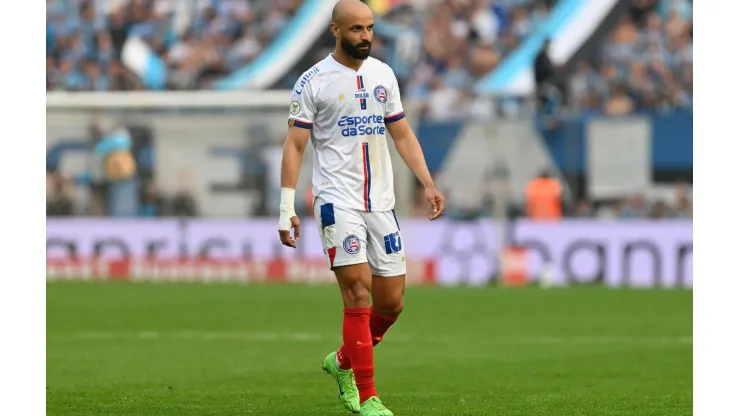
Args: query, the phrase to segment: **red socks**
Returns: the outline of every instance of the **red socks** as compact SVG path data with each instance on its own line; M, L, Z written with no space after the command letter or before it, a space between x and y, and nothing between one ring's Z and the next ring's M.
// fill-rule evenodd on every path
M398 317L396 316L388 316L376 314L373 308L371 308L370 322L369 322L372 338L373 346L377 345L382 340L384 335L387 331L396 321Z
M371 306L370 311L369 324L373 347L382 341L384 335L387 331L396 321L398 317L396 316L388 316L376 314L373 308ZM339 362L339 367L344 370L352 368L351 360L344 345L337 351L337 359Z
M373 347L370 329L370 308L344 308L343 332L343 338L342 355L349 359L351 362L360 396L360 404L372 396L378 396L375 386L374 376Z

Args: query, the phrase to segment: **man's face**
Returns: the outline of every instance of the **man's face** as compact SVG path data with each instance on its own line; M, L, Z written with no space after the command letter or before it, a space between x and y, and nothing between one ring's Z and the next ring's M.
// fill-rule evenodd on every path
M355 59L364 60L368 58L371 50L373 33L373 27L374 23L372 17L368 18L356 19L348 24L341 22L338 26L341 47L346 53Z

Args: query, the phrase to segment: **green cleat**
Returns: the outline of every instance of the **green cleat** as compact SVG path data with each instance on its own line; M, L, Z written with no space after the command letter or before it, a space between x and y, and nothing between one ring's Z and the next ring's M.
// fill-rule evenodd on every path
M393 416L393 414L390 410L385 407L377 396L373 396L368 399L362 403L361 408L361 416Z
M338 367L336 359L336 352L331 352L325 359L322 368L325 372L333 377L337 383L339 391L339 399L348 410L354 413L360 413L360 408L359 393L355 381L353 370L343 370ZM368 413L374 415L386 415L386 413Z

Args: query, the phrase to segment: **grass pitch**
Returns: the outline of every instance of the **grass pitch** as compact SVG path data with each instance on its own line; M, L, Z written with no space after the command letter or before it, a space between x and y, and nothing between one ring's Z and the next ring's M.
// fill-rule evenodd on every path
M543 290L527 289L410 287L407 291L405 312L375 351L377 387L384 401L397 416L472 415L600 415L690 415L692 411L692 293L688 291L613 290L593 288ZM47 287L47 415L220 415L330 416L347 414L336 399L336 384L319 369L324 356L340 344L342 312L338 288L331 286L235 286L170 284L83 283L49 283Z

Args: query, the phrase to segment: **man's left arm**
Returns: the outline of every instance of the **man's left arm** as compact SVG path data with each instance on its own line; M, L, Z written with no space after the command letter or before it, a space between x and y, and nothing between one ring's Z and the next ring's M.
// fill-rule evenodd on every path
M404 117L400 119L386 124L387 129L394 141L395 147L406 164L425 188L425 196L432 208L433 213L429 217L430 221L438 218L444 213L444 199L438 190L437 190L427 165L419 142L417 138Z

